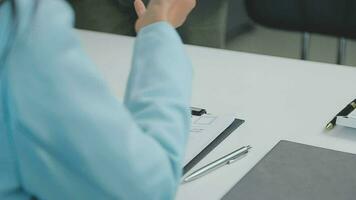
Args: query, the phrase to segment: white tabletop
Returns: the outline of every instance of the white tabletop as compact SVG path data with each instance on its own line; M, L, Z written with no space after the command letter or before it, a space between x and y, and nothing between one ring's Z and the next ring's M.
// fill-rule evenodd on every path
M226 154L244 145L250 145L254 148L246 157L231 165L223 167L193 182L181 185L177 195L177 199L219 199L241 178L280 140L285 139L293 141L352 153L356 153L356 129L338 127L330 132L323 132L324 125L340 110L348 103L356 97L356 68L266 56L191 46L187 46L187 50L193 62L194 68L193 94L192 105L205 108L210 112L216 114L237 113L239 117L246 120L245 124L236 131L196 166L193 170ZM80 37L87 51L104 75L111 87L119 96L123 96L129 70L134 40L133 38L99 33L79 31Z

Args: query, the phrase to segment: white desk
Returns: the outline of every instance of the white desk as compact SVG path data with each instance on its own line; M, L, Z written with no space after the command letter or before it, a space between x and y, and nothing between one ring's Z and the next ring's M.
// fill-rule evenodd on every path
M181 186L177 195L177 199L219 199L263 157L279 140L284 139L347 152L356 153L356 130L338 127L334 130L328 133L323 132L323 127L339 110L356 97L356 68L272 57L198 47L187 46L188 53L193 61L195 75L193 83L193 105L206 108L209 112L218 114L231 113L238 113L240 117L246 120L245 124L235 132L217 148L204 159L195 169L222 156L243 145L249 144L254 147L247 157L231 165L223 167L195 181ZM123 96L130 65L133 43L133 38L88 32L80 32L80 36L87 51L119 96Z

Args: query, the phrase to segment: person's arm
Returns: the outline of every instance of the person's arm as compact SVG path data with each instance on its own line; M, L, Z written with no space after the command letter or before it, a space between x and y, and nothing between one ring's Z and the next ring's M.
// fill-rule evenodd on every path
M6 75L7 100L10 109L11 137L18 163L19 178L24 190L40 199L173 199L180 180L183 156L190 123L191 64L184 51L181 41L173 28L166 23L162 22L147 26L141 30L136 41L132 70L130 75L125 98L125 105L120 104L101 78L96 68L83 52L71 28L72 17L60 1L40 1L34 14L25 13L32 1L22 0L19 6L22 11L21 18L20 31L5 71Z

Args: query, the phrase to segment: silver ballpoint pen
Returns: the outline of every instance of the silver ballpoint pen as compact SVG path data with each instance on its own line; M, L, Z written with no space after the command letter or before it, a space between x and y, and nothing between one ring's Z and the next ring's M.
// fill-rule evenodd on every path
M189 182L201 177L210 172L218 168L227 164L230 164L237 160L239 157L247 153L248 153L249 149L251 149L251 146L245 146L243 147L238 149L229 154L222 157L217 160L212 162L197 170L187 176L183 179L183 183Z

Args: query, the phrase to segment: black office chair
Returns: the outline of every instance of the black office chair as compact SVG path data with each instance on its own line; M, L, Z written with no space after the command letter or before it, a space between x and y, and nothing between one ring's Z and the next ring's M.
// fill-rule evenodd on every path
M302 38L301 59L307 59L310 42L310 33L317 33L335 36L339 38L338 45L337 64L343 64L345 60L346 50L346 38L356 39L356 0L245 0L247 11L251 19L260 24L268 27L286 30L297 31L303 32Z

